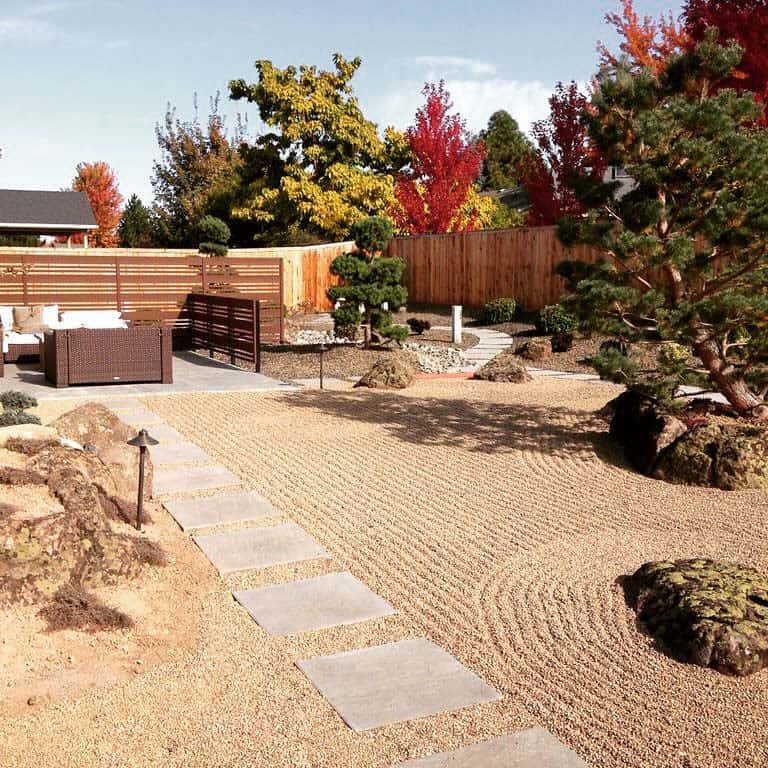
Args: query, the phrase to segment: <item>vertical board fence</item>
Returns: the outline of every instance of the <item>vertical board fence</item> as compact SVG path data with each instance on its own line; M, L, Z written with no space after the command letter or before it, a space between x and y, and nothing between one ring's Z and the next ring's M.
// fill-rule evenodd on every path
M446 305L455 304L476 307L500 297L514 297L525 309L534 310L558 302L565 290L563 281L554 273L557 263L574 258L594 263L599 254L590 247L582 246L567 250L558 240L555 227L537 227L394 238L389 247L388 255L402 257L407 264L405 277L409 303Z
M239 362L253 363L257 372L261 370L260 351L260 301L232 295L194 293L189 295L187 303L189 318L191 342L194 348L207 350L212 357L215 352L226 356L233 365Z
M188 296L192 293L237 295L260 302L260 334L263 341L280 342L284 337L283 259L242 256L205 257L190 251L146 251L111 249L88 250L50 249L20 249L2 248L0 252L0 304L9 305L58 303L60 310L77 309L118 309L134 323L173 323L175 328L185 331L189 328Z

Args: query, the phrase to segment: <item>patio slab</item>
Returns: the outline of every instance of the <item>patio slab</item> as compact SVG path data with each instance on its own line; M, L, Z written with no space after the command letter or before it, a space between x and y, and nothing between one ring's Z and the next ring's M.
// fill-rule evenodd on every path
M252 490L238 493L218 494L214 496L200 498L166 501L163 505L185 531L229 523L241 523L282 514L271 503Z
M408 761L397 764L394 768L588 768L587 764L546 730L537 728L494 738L456 751L436 754L428 757Z
M180 442L176 443L162 443L149 449L155 466L189 463L211 463L211 458L197 444L186 442Z
M195 541L221 575L245 570L266 568L270 566L326 557L328 553L310 536L298 526L292 523L287 523L282 525L266 527L245 529L215 534L195 536Z
M159 424L148 427L147 429L151 437L153 437L162 443L178 443L185 442L184 436L174 428L166 424Z
M223 467L215 465L208 466L170 467L159 467L155 469L153 480L153 497L178 493L186 493L241 485L241 481L238 477Z
M273 636L282 636L360 622L394 614L394 608L348 572L323 575L315 578L241 591L233 593L234 597L260 626Z
M407 720L455 710L476 704L498 700L502 696L449 654L426 638L418 638L327 656L298 661L297 665L348 725L355 731L367 730Z

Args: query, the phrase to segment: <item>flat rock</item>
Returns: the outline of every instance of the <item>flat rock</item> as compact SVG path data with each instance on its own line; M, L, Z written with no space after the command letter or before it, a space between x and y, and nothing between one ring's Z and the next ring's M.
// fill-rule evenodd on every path
M182 434L175 429L166 424L162 424L152 425L148 430L150 435L162 443L184 442L185 440Z
M360 731L443 712L448 712L476 704L498 700L502 696L449 654L426 638L418 638L327 656L298 661L297 665L353 731Z
M188 463L211 463L211 458L200 447L192 443L162 443L151 448L150 452L153 460L156 466L164 465Z
M587 764L546 730L537 728L498 737L454 751L436 754L431 756L399 763L395 768L587 768Z
M232 593L235 598L261 627L274 637L360 622L393 614L396 610L350 573L345 572L324 575L314 578Z
M205 466L177 467L170 468L166 467L159 468L155 471L153 487L153 497L167 494L186 493L240 485L240 479L230 471L218 465Z
M326 557L328 553L310 536L298 526L292 523L287 523L282 525L247 529L208 535L194 536L195 541L221 575L245 570L265 568L270 566Z
M214 496L199 498L165 501L164 506L184 531L223 524L247 522L266 517L277 516L281 514L271 503L254 491L246 491L238 493L218 494Z

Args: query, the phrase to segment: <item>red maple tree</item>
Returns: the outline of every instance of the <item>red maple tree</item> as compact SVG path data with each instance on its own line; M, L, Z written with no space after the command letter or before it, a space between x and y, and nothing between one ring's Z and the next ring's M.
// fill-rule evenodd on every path
M115 173L106 162L97 162L91 163L83 162L78 165L72 187L74 191L84 192L88 198L98 227L89 237L95 247L116 247L119 242L117 231L121 217L123 198L118 189ZM80 235L72 238L74 243L82 243L84 238Z
M475 215L465 215L462 211L474 182L478 179L486 154L483 142L473 142L460 115L449 113L453 106L443 80L438 84L427 84L422 92L426 100L424 105L417 111L414 125L405 132L412 159L410 168L396 179L395 193L398 204L391 213L399 229L410 234L431 234L476 229L478 221Z
M671 11L655 19L650 16L640 17L634 8L634 0L621 0L622 9L620 13L608 13L605 17L607 23L613 26L622 39L620 46L622 53L638 66L648 68L657 73L661 70L671 54L688 46L689 42L688 29L676 23ZM618 57L609 50L605 44L599 42L598 49L602 65L614 65L618 63Z
M573 191L573 180L579 176L601 177L605 170L605 162L592 145L583 116L589 105L587 97L580 93L576 82L571 82L568 86L558 82L555 92L550 99L550 117L533 123L532 132L537 144L537 152L522 162L519 169L522 182L530 200L529 225L538 226L554 224L562 216L577 216L585 210Z
M736 72L722 83L721 87L753 92L759 101L768 104L768 45L768 3L764 0L686 0L682 16L692 41L700 41L709 27L719 28L719 41L724 44L733 39L743 47L743 58ZM760 122L763 126L768 125L768 118L764 115Z

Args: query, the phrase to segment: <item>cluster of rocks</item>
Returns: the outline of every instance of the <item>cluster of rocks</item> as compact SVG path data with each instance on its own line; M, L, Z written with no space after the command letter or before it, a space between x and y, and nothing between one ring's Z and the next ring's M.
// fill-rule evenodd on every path
M723 490L758 489L768 490L768 425L724 418L716 413L704 413L703 409L717 407L695 402L686 409L673 412L662 407L658 402L635 391L629 390L607 405L607 414L611 417L610 434L622 446L627 460L640 472L672 483L719 488Z
M623 581L628 600L635 609L641 625L675 657L682 661L716 669L722 673L740 676L750 675L768 666L768 577L753 569L733 563L699 559L647 563Z
M319 345L323 344L330 345L347 344L351 343L349 339L342 337L337 337L334 330L324 330L302 329L296 333L293 344L299 346Z
M461 350L450 346L438 346L415 342L407 342L402 345L403 349L407 350L415 354L419 368L423 373L435 374L459 371L467 364L466 359Z

